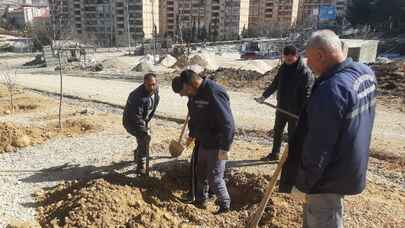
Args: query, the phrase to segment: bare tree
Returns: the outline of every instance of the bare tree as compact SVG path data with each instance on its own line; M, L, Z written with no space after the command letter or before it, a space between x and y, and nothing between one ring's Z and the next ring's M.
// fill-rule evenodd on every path
M10 70L6 70L1 73L1 78L2 82L6 85L9 95L10 100L10 112L13 113L14 111L14 96L16 85L16 81L17 69L13 72Z

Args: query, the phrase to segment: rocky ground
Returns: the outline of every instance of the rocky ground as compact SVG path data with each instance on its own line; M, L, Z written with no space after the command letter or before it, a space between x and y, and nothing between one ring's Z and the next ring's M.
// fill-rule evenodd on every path
M133 152L136 141L121 128L122 109L117 105L102 104L109 93L112 98L118 96L113 90L88 100L66 98L63 108L63 130L58 129L58 98L48 93L41 93L19 87L15 105L32 108L16 108L14 112L10 111L7 92L3 86L0 90L0 131L2 139L0 149L0 228L10 224L14 227L199 227L244 227L247 219L259 202L276 164L258 160L270 151L271 139L264 129L270 129L271 125L260 128L246 129L240 124L226 176L227 182L233 202L231 212L221 216L212 215L216 208L215 200L211 200L208 211L198 209L184 201L183 196L187 191L190 182L189 167L190 150L178 158L170 158L168 151L170 140L178 136L182 124L175 118L165 118L164 114L152 122L152 172L150 177L141 178L134 175ZM362 194L345 198L345 227L405 227L405 146L404 142L405 114L385 103L388 99L385 94L379 101L376 126L371 149L367 188ZM300 227L302 220L302 200L275 192L261 222L261 227ZM248 102L238 97L249 93L248 89L244 93L231 93L238 106ZM238 87L226 83L223 75L217 76L218 81L233 89ZM248 87L253 87L240 76L240 81ZM264 115L255 105L255 115ZM38 79L36 86L45 82ZM256 79L263 80L259 74ZM267 118L262 121L273 122ZM233 82L238 80L236 75Z

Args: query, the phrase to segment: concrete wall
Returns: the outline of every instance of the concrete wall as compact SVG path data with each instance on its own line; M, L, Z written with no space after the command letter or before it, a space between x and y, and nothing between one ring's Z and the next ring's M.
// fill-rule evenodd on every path
M364 63L370 63L375 62L377 55L377 50L379 41L377 40L362 40L346 39L342 39L344 52L347 57L349 57L353 58L353 60Z

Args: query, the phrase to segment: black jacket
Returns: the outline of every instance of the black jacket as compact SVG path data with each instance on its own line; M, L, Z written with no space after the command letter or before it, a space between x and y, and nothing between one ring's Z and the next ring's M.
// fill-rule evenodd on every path
M200 145L207 149L216 149L229 150L234 138L235 130L235 125L233 115L230 106L229 97L224 88L209 79L205 79L195 96L189 99L188 106L190 114L189 127L189 136L195 138L199 141Z
M272 82L268 88L264 92L262 96L267 98L277 91L277 102L278 107L290 112L298 115L301 111L310 95L311 89L314 82L314 78L311 71L305 64L300 57L296 64L290 66L286 64L282 64L277 74Z
M148 108L150 105L150 101L148 93L145 88L143 84L130 93L123 113L123 125L129 134L136 136L141 136L147 134L148 124L153 117L159 103L160 98L158 92L156 90L154 105L152 111L148 117Z

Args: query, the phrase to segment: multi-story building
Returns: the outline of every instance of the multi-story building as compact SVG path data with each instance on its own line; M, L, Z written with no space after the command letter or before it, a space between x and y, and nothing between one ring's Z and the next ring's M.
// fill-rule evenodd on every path
M282 29L283 30L288 29L294 27L297 22L299 4L299 0L251 0L250 8L249 23L250 30L256 33L262 34L265 33L271 33L272 28Z
M161 17L160 24L162 33L172 37L178 41L182 39L187 40L200 40L209 39L213 40L224 39L235 39L240 35L244 28L247 29L248 25L249 7L249 0L161 0L161 11L160 15Z
M298 20L300 24L306 24L315 25L318 20L320 7L324 5L329 5L336 6L337 0L301 0L300 3L299 9Z
M50 0L50 6L51 18L56 29L61 34L65 33L74 34L83 38L85 37L97 42L99 45L106 46L116 45L121 46L133 45L144 39L151 39L155 34L159 33L159 4L158 0L70 0Z

